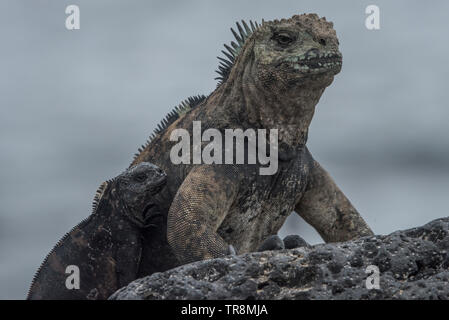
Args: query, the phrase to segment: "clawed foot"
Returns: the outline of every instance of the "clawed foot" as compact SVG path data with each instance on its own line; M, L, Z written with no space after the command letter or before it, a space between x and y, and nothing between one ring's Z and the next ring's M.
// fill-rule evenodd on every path
M282 240L278 235L272 235L263 241L257 250L258 252L265 251L275 250L290 249L302 247L311 247L308 243L298 235L291 235L287 236Z
M261 245L259 247L257 251L261 252L262 251L280 250L285 249L285 246L283 241L276 235L272 235L263 241Z
M284 245L286 249L292 249L302 247L310 247L310 246L303 238L298 235L288 235L283 239Z

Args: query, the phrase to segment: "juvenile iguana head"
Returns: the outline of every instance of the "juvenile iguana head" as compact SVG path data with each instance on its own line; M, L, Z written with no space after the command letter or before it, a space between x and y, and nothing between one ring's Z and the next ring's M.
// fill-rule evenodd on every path
M162 214L160 205L156 196L164 186L166 182L166 175L162 169L151 163L146 162L142 162L128 169L116 178L113 183L115 188L114 193L119 197L124 209L123 214L139 227L144 228L151 226L151 220Z
M163 212L163 200L160 196L160 193L166 183L166 175L164 171L154 164L147 162L142 162L131 167L113 179L106 182L101 185L94 200L93 213L97 215L102 215L106 217L111 215L118 216L123 216L130 220L134 225L140 228L146 228L152 226L151 220L160 216Z

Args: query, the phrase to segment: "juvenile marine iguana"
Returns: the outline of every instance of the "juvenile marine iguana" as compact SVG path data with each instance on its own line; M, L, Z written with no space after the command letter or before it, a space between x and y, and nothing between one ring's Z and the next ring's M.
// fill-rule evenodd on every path
M230 244L240 253L254 251L264 239L277 233L290 213L295 211L316 229L326 242L336 242L373 234L369 227L329 175L311 155L306 146L308 130L315 108L325 88L331 84L335 75L341 71L342 56L338 48L339 43L332 23L314 14L302 14L291 18L253 24L237 23L238 33L231 29L237 41L225 46L224 58L220 58L218 86L208 97L196 97L182 108L171 112L135 157L132 166L144 161L155 163L167 173L169 195L173 200L168 215L167 240L181 263L222 256L231 252ZM178 142L169 140L174 129L182 128L187 130L192 138L193 121L201 121L201 129L215 128L222 132L226 129L279 129L279 166L275 175L259 175L261 165L175 164L170 160L170 150Z
M75 227L60 240L47 256L34 277L27 299L106 299L115 291L137 278L174 267L177 262L166 241L164 214L169 209L164 194L166 175L160 168L146 161L130 168L115 178L102 184L98 190L94 202L92 214ZM64 272L69 264L79 267L80 289L70 289L66 287L66 279L70 276Z

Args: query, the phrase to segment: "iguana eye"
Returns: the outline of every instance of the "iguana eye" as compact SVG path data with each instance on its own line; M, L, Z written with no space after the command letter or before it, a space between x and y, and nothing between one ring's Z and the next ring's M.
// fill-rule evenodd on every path
M138 174L134 177L135 181L139 182L140 183L144 182L147 178L147 175L143 173L139 173L141 174Z
M294 38L287 33L280 33L276 35L275 36L275 40L282 46L287 46L293 42L294 40Z

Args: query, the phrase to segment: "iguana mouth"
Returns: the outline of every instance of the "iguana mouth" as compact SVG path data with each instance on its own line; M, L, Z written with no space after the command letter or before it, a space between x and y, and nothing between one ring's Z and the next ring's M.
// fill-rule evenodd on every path
M301 59L298 61L300 66L307 66L310 68L317 68L330 67L340 65L341 67L342 61L342 56L340 55L334 54L332 54L327 55L323 55L318 57L312 58L307 58Z
M342 64L342 54L334 52L333 53L325 52L323 53L309 54L305 54L298 56L289 57L278 64L278 66L282 64L287 64L295 70L295 71L315 73L325 72L325 71L334 69L336 70L341 68Z
M149 203L144 209L143 214L144 220L142 224L145 228L154 226L158 225L150 222L156 218L162 217L163 215L158 205L153 203Z
M341 69L342 63L342 56L339 54L325 54L315 57L309 57L298 60L298 63L294 64L293 68L298 71L305 73L322 73L333 70L337 73Z

